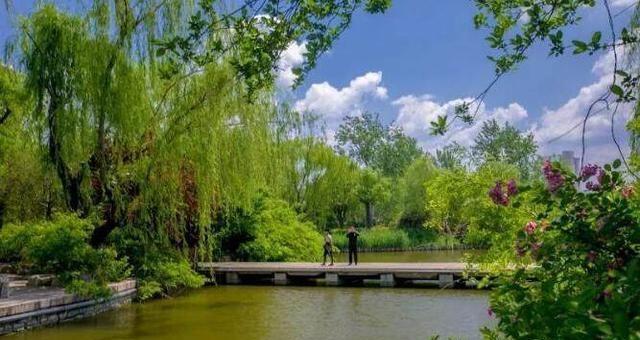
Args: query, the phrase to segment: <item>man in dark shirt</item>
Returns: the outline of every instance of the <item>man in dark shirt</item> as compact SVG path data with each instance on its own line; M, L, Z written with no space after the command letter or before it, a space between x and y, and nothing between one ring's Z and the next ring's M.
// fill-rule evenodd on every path
M357 265L358 261L357 256L357 239L359 235L354 226L350 226L346 235L348 239L349 261L349 265L353 264Z

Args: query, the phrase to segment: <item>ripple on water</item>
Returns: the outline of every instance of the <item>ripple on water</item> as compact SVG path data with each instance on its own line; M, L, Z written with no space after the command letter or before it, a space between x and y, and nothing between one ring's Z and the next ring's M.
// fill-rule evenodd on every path
M223 286L199 289L181 297L128 306L90 318L57 326L19 334L14 338L37 339L193 339L234 340L281 339L424 339L438 333L443 337L479 338L479 328L491 322L486 314L487 302L487 292L470 290L458 290L383 288L236 286Z

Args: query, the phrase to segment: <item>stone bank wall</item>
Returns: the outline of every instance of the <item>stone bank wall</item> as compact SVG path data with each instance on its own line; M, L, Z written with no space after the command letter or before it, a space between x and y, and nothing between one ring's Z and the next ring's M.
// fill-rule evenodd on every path
M52 288L30 289L17 292L8 299L0 299L0 335L12 333L34 328L83 318L95 315L99 313L119 307L123 304L130 303L137 293L136 280L127 280L109 285L113 293L110 298L97 300L86 300L64 292L64 290Z

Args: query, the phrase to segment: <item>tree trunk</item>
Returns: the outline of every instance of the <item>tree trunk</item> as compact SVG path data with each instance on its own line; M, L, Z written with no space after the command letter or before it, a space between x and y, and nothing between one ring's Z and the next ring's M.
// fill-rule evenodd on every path
M346 222L347 210L348 209L346 205L336 205L334 208L334 213L337 221L340 227L341 227L345 226Z
M366 221L365 219L366 225L367 227L371 227L373 225L374 221L374 213L373 206L372 202L367 202L365 203L366 217Z
M66 204L69 209L76 212L80 212L84 205L82 201L81 187L82 179L82 170L75 174L71 174L70 170L62 157L62 149L58 139L59 135L58 126L56 118L56 113L58 109L58 102L52 95L48 111L48 119L49 135L48 142L49 156L55 167L58 176L61 182Z

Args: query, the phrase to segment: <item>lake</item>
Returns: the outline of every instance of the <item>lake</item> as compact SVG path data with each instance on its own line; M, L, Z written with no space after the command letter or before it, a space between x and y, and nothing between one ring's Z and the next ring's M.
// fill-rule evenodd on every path
M183 339L246 340L269 339L426 339L438 333L442 338L480 338L479 328L494 321L487 316L488 291L416 288L344 287L246 286L221 286L198 289L178 297L130 305L86 319L15 335L14 339ZM436 262L457 261L462 251L444 252L406 253L372 253L362 254L362 261L390 262L404 259L408 262L427 261Z

